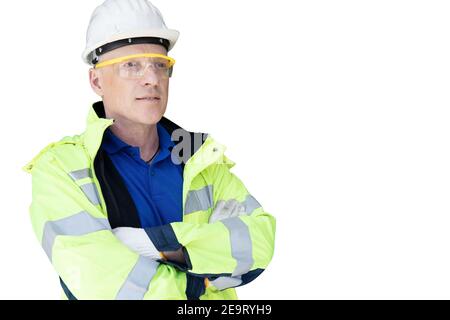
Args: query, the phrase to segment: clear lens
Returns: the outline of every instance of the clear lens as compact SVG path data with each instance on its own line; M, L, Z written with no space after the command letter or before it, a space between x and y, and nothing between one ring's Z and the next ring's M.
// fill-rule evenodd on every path
M123 78L130 79L138 79L144 76L148 68L152 68L155 73L159 76L163 78L168 78L170 74L170 70L171 66L170 60L164 58L158 57L153 57L151 58L145 57L141 58L135 58L123 61L117 64L118 72L119 76Z

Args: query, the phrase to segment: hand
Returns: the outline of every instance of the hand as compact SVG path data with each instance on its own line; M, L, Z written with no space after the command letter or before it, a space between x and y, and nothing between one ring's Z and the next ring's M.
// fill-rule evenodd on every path
M209 219L209 223L212 223L221 220L238 216L245 214L245 206L237 201L233 199L234 200L223 201L219 201L213 211Z
M179 263L184 264L186 263L186 260L183 252L181 247L180 249L179 249L175 251L166 251L162 252L162 257L163 255L164 260L168 260L170 261Z
M124 244L130 249L140 255L149 257L154 260L158 260L162 258L159 251L155 247L150 239L144 229L140 228L124 227L119 227L112 230L113 234Z

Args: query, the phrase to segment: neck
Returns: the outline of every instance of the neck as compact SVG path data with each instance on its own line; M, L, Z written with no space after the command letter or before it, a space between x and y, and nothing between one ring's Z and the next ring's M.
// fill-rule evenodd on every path
M140 153L140 157L145 161L147 161L153 157L157 151L159 146L159 138L156 124L146 125L133 123L122 119L114 118L115 120L113 125L111 125L110 130L119 138L126 143L132 146L139 147Z

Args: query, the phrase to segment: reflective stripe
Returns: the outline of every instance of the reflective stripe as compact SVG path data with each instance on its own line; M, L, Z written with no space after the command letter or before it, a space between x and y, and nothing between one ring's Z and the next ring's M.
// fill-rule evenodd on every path
M159 263L147 257L140 255L135 265L129 274L126 280L116 296L116 300L141 300L144 296L147 291L151 281L155 274L157 270Z
M190 190L186 197L185 210L184 214L189 214L198 211L205 211L213 207L213 185L208 185L198 190ZM221 200L217 202L216 207L222 206L225 208L229 207L238 209L239 211L248 215L261 206L260 204L252 195L248 194L243 202L239 202L234 199L226 200L228 201Z
M253 211L261 206L259 203L252 195L248 194L246 198L242 204L245 206L245 210L246 214L251 214Z
M102 230L110 230L111 228L107 219L103 218L95 218L85 211L83 211L71 216L58 220L45 222L42 241L42 245L51 262L52 260L52 248L55 242L55 238L59 235L78 236Z
M74 181L89 177L92 178L92 174L90 168L87 168L78 170L70 172L69 173L69 174Z
M94 183L89 183L85 184L80 186L80 187L86 196L87 196L91 203L95 204L93 205L97 205L100 203L99 198L98 192L96 187Z
M186 197L185 210L185 214L189 214L196 211L207 210L213 206L213 185L208 185L198 190L190 190Z
M252 255L252 243L248 227L238 216L234 218L226 219L220 221L229 229L230 235L230 239L232 255L236 260L237 264L232 276L236 276L241 275L246 273L250 270L254 263Z
M225 289L239 286L242 282L242 281L241 277L229 277L223 276L209 282L219 290L223 290Z
M84 184L80 186L83 192L90 201L92 204L96 205L100 204L99 195L96 185L93 182L91 183ZM68 173L69 175L74 181L89 177L92 178L92 173L90 168L86 168L84 169L76 170Z

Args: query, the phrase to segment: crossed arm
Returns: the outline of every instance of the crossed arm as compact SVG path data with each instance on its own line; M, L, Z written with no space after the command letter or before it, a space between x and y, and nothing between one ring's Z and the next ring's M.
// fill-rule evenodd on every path
M77 299L186 299L187 284L190 276L199 277L209 277L213 286L219 290L247 283L255 278L267 265L272 258L275 227L275 219L259 207L241 216L205 224L178 222L146 230L155 248L167 258L159 261L136 253L128 247L115 236L99 205L95 205L88 200L79 186L72 181L66 172L59 167L51 156L43 155L36 163L32 171L33 197L30 212L34 231L58 274ZM225 178L222 174L215 183L225 183L227 187L216 187L215 190L223 190L222 194L217 194L218 199L235 199L235 191L242 195L243 185L232 173L227 172ZM185 264L185 270L181 271L176 265ZM243 241L243 248L237 245L236 241Z

